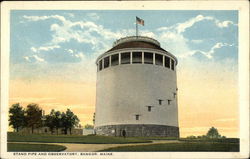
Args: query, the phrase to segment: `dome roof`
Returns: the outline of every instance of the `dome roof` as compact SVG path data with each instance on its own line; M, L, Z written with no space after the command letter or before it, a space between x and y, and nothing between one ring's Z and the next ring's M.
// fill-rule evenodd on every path
M126 49L131 49L135 48L135 49L139 48L144 49L151 49L158 50L161 52L166 54L170 56L175 60L177 64L177 58L169 52L160 47L160 43L156 40L152 38L141 36L128 36L130 37L125 37L115 41L112 48L99 56L96 61L96 65L98 60L107 55L115 52L119 50Z
M160 47L160 43L156 40L148 37L138 36L131 36L129 37L122 38L114 42L113 46L114 47L107 51L107 52L116 50L120 49L131 48L147 48L156 49L164 51L167 51Z

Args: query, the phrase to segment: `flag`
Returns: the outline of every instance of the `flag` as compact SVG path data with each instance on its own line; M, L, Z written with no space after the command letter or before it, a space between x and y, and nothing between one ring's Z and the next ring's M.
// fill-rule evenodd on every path
M139 24L143 25L144 27L144 20L139 18L140 17L136 17L136 23Z

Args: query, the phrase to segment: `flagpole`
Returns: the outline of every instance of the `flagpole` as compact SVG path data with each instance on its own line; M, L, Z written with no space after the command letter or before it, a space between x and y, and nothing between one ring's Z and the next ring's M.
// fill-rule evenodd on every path
M137 18L136 21L136 37L138 37L138 29Z

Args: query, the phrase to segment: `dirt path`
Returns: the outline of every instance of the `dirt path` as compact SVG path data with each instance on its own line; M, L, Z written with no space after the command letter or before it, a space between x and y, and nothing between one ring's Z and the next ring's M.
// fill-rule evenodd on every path
M37 144L49 144L62 145L66 147L68 148L63 152L94 152L109 148L121 146L127 146L144 145L148 145L162 143L176 143L181 141L175 140L152 140L152 143L139 143L121 144L80 144L62 143L47 143L29 142L21 142L22 143ZM16 143L20 143L20 142L14 142ZM14 143L13 141L12 143Z

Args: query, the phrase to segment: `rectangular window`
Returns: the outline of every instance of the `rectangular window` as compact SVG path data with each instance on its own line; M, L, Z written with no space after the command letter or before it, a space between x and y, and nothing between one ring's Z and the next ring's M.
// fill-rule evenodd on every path
M170 68L170 58L166 56L165 57L165 67Z
M153 53L145 52L144 53L144 63L147 64L153 64Z
M99 71L103 70L102 69L102 60L100 60L99 63Z
M132 58L133 56L132 63L142 63L142 52L133 52Z
M162 105L162 101L164 100L160 99L157 101L159 101L159 105Z
M168 100L168 105L170 105L170 102L173 100Z
M174 91L173 96L175 99L177 94L175 92Z
M175 69L174 66L175 66L174 61L175 60L171 59L171 69L174 70Z
M121 53L121 64L130 64L130 53L128 52L126 53Z
M163 65L163 55L157 54L155 54L155 64L158 65Z
M111 66L114 66L119 64L119 54L114 54L116 55L112 55L111 58Z
M139 115L135 115L137 121L138 119L139 121Z
M151 108L153 107L149 106L148 107L148 111L151 112Z
M105 57L104 60L104 68L110 67L109 66L109 58L111 57Z

